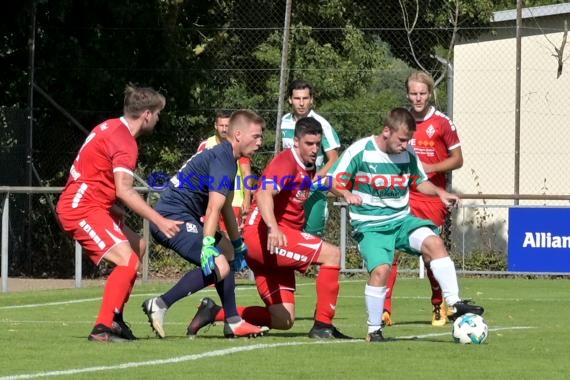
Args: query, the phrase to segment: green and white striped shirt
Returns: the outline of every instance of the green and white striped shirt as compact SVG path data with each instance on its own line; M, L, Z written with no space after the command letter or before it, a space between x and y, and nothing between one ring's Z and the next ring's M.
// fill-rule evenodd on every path
M419 160L410 145L404 152L397 154L388 154L380 150L376 144L375 137L371 136L360 140L354 143L344 152L333 166L328 174L333 176L339 182L339 187L351 190L352 194L359 195L363 201L361 206L351 205L349 209L349 213L353 229L358 232L387 230L395 227L410 213L409 204L409 188L418 185L428 179Z
M317 157L315 164L317 171L325 165L326 152L340 147L340 143L338 135L327 120L312 110L308 113L308 117L312 117L319 121L323 129L323 133L320 152L319 150ZM283 150L293 147L296 119L292 113L288 113L282 117L281 125L282 141Z

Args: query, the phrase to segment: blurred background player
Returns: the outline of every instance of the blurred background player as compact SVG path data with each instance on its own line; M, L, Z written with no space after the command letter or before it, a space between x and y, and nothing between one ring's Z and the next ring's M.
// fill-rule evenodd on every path
M253 336L262 335L268 328L255 326L244 321L238 314L236 307L234 270L244 268L247 249L240 235L231 204L235 176L239 157L252 155L262 145L262 134L265 123L261 117L249 110L241 110L233 113L230 119L227 138L215 146L191 157L171 180L167 189L163 191L155 209L162 215L179 219L184 221L184 225L180 232L174 236L165 236L152 222L150 227L153 238L160 244L175 251L183 258L198 267L185 273L175 285L162 295L143 301L142 308L152 328L160 338L165 338L164 321L166 312L174 303L214 283L217 292L222 302L225 313L224 333L225 337ZM231 243L228 239L217 232L220 216L224 218ZM204 215L204 223L200 222Z
M124 210L115 203L119 200L137 214L151 221L164 236L173 237L179 230L179 222L165 218L152 209L133 187L134 175L138 157L138 146L136 140L139 136L151 133L159 119L159 114L165 106L165 97L151 88L127 85L124 97L123 117L107 120L94 128L80 149L70 170L70 176L57 204L57 214L63 230L80 243L88 257L98 266L103 260L115 265L105 284L101 306L94 328L88 337L90 341L117 342L137 339L123 319L123 310L132 290L136 277L141 255L145 252L145 244L141 237L124 225Z
M436 234L438 227L430 221L410 214L408 191L412 187L425 194L436 196L447 206L458 205L459 198L430 182L413 150L408 144L415 130L416 123L412 114L404 108L394 108L384 121L380 134L362 139L352 144L341 156L330 173L333 179L332 192L343 197L350 206L350 218L359 251L366 264L369 276L365 289L365 300L368 312L368 333L366 339L370 342L380 342L385 340L383 334L382 311L387 291L387 283L396 250L401 250L417 256L421 255L426 265L430 265L434 275L441 287L452 318L468 313L483 314L483 308L460 299L457 277L454 264L449 255L441 238ZM362 178L370 180L363 183Z
M309 117L299 119L296 123L293 147L282 152L273 159L264 171L254 197L253 207L246 219L244 230L244 237L249 249L247 260L249 267L253 270L259 295L266 306L251 306L238 308L240 315L251 324L268 326L273 329L286 330L292 328L295 320L295 271L306 272L311 265L320 265L316 281L317 300L313 326L309 332L309 337L316 339L351 339L339 331L332 323L335 314L339 291L340 251L338 247L325 242L317 236L301 231L305 223L304 204L309 197L315 170L314 164L320 149L322 127L316 119ZM209 298L204 298L189 327L192 334L196 334L200 328L217 321L224 320L224 311Z
M321 146L317 153L316 163L315 161L316 170L314 177L315 182L322 177L321 183L324 183L324 177L330 168L338 158L340 145L339 137L334 129L327 120L313 110L314 101L313 94L313 89L311 84L302 80L293 80L288 88L288 100L292 108L292 112L284 115L281 122L282 140L283 149L288 149L294 146L295 128L296 121L304 117L314 117L321 125L323 130ZM327 191L314 190L305 204L306 223L303 231L319 236L323 236L325 226L328 215Z
M416 130L410 142L426 173L430 182L442 189L446 189L448 173L461 167L463 163L462 149L456 128L452 121L445 115L430 105L434 86L434 80L429 74L419 71L415 71L407 78L406 83L407 97L410 103L410 111L416 120ZM430 220L439 228L440 234L444 226L449 209L438 197L424 194L413 188L410 191L410 205L412 214L421 218ZM432 320L432 326L444 326L447 321L447 313L443 300L441 287L435 278L430 266L426 264L427 274L432 290L431 302L433 307ZM388 290L384 307L383 319L386 325L392 325L392 303L391 299L397 276L399 255L396 253L389 279L387 284Z
M243 156L238 159L238 167L234 187L234 197L232 203L234 213L239 229L241 230L244 216L249 212L251 202L251 190L253 185L250 180L246 185L245 179L252 175L251 164L251 158ZM209 149L219 144L226 139L231 115L231 111L221 110L216 113L214 126L215 134L207 139L201 142L197 150L199 152ZM220 229L226 233L228 232L222 217L220 220Z

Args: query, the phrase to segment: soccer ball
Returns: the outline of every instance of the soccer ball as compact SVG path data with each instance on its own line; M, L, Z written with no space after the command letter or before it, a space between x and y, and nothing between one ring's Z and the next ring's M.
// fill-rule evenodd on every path
M488 336L488 327L482 316L471 313L467 313L457 318L454 322L452 332L453 337L455 342L463 344L481 344L485 342Z

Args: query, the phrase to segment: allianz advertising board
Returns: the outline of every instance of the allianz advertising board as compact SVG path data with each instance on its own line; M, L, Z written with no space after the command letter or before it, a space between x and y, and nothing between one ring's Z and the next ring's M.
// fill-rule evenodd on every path
M545 272L570 273L570 208L523 208L509 208L508 271L525 272Z

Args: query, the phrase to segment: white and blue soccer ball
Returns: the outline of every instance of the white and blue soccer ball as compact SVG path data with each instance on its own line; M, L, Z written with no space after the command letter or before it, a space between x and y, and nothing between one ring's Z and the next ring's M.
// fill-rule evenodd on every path
M488 336L488 326L483 318L479 315L468 313L457 318L453 324L452 334L455 342L463 344L481 344L485 342Z

